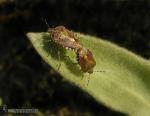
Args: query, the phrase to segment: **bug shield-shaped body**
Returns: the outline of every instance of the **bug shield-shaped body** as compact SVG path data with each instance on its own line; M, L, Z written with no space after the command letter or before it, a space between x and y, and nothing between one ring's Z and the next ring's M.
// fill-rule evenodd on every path
M68 49L77 50L82 47L81 46L80 40L77 36L76 34L71 31L70 31L63 26L58 26L54 28L49 28L48 31L49 32L52 39L52 41L53 41L63 47L64 47Z
M81 70L84 72L87 72L91 74L92 72L93 74L93 68L95 67L96 63L96 62L91 51L83 47L79 49L78 50L77 59L80 66L81 66Z
M70 31L63 26L58 26L54 28L49 28L48 31L50 34L52 41L61 46L68 49L75 50L77 54L77 59L78 63L80 66L82 71L84 72L93 73L93 69L96 64L95 60L91 51L83 47L80 41L80 40L74 32Z

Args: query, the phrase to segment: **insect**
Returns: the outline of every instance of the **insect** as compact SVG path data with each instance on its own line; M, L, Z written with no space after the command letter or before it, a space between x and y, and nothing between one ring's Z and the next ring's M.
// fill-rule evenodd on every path
M48 31L50 35L51 38L51 42L52 41L57 44L64 48L71 50L74 50L77 56L76 55L77 59L77 62L81 68L81 71L84 73L88 73L90 74L94 72L105 72L103 71L93 71L95 66L96 66L96 62L92 53L89 49L85 48L80 41L79 37L73 32L67 29L63 26L58 26L54 28L48 28ZM60 51L58 51L59 61L60 59ZM61 62L59 65L58 71L61 65ZM88 78L88 82L89 84L89 80Z
M96 63L96 62L91 51L90 50L85 48L81 43L80 40L74 32L70 31L63 26L58 26L54 28L49 28L48 31L49 32L52 39L52 41L53 41L63 47L71 50L75 50L77 55L77 61L81 68L81 69L84 73L86 72L90 74L93 73L93 68L95 67Z
M77 55L77 59L78 63L81 67L81 70L84 72L88 72L89 74L93 73L93 68L95 67L96 63L96 62L91 51L90 50L83 47L79 49L78 48Z
M93 68L95 67L96 63L96 62L91 51L90 50L85 48L81 43L79 38L78 37L74 32L70 31L63 26L58 26L54 28L49 28L48 29L48 31L51 37L52 41L67 49L73 50L76 51L77 57L77 61L80 66L82 71L84 72L88 72L89 74L93 73ZM49 27L48 23L47 22L45 18L45 22L47 25ZM60 68L60 65L59 66Z
M80 41L80 40L77 36L76 34L71 31L70 31L63 26L58 26L54 28L48 28L48 31L50 35L51 39L51 41L52 41L60 46L70 50L78 51L77 50L82 47ZM58 51L58 56L60 62L60 51ZM58 71L61 65L61 62L58 67ZM46 23L47 25L47 22Z
M78 38L76 34L71 31L70 31L63 26L58 26L54 28L49 28L48 31L49 32L52 39L52 41L53 41L63 47L67 49L76 50L77 50L82 47L81 42L80 44L80 39Z
M58 26L54 28L49 28L48 31L50 34L53 41L58 44L65 48L73 50L75 50L77 55L77 61L80 66L82 71L84 72L93 73L93 68L95 67L96 63L96 62L91 51L90 50L85 48L81 43L79 38L71 31L70 31L63 26Z

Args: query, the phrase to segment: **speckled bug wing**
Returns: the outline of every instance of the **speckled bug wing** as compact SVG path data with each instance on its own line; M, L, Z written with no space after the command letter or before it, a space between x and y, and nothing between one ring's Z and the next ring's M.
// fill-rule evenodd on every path
M82 48L78 50L78 55L77 56L78 62L81 67L81 70L84 72L93 73L93 68L95 67L96 63L96 62L91 51L85 48Z
M71 31L70 31L63 26L58 26L54 28L49 28L48 31L50 34L53 41L58 44L62 46L63 47L72 49L77 50L82 47L80 41L80 39L74 34L76 33L74 33Z

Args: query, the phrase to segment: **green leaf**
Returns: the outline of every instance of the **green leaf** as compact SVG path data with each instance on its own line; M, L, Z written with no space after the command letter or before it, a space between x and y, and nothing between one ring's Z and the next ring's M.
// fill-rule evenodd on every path
M94 56L96 61L96 65L94 69L96 71L91 74L83 74L81 70L79 65L72 64L76 62L76 54L72 51L66 50L60 46L52 42L47 42L51 39L48 33L28 33L27 35L34 47L44 60L62 75L64 79L74 84L79 87L83 90L88 93L99 102L103 104L112 109L134 116L150 116L150 61L144 59L123 48L122 48L107 41L94 37L81 34L78 33L79 38L80 36L81 41L85 47L91 50ZM97 72L103 70L106 72ZM57 69L61 63L59 70ZM89 83L87 86L88 80L89 78Z

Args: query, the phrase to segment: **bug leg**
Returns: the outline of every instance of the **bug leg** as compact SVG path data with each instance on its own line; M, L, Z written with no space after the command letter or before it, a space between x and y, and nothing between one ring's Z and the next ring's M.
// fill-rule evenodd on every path
M87 85L88 86L90 78L90 74L89 73Z
M50 57L48 56L51 54L51 50L50 48L50 52L47 53L46 57Z
M96 72L106 72L103 70L99 70L101 71L93 71Z
M49 52L48 50L47 56L48 58L51 53L52 53L52 49L51 48Z

